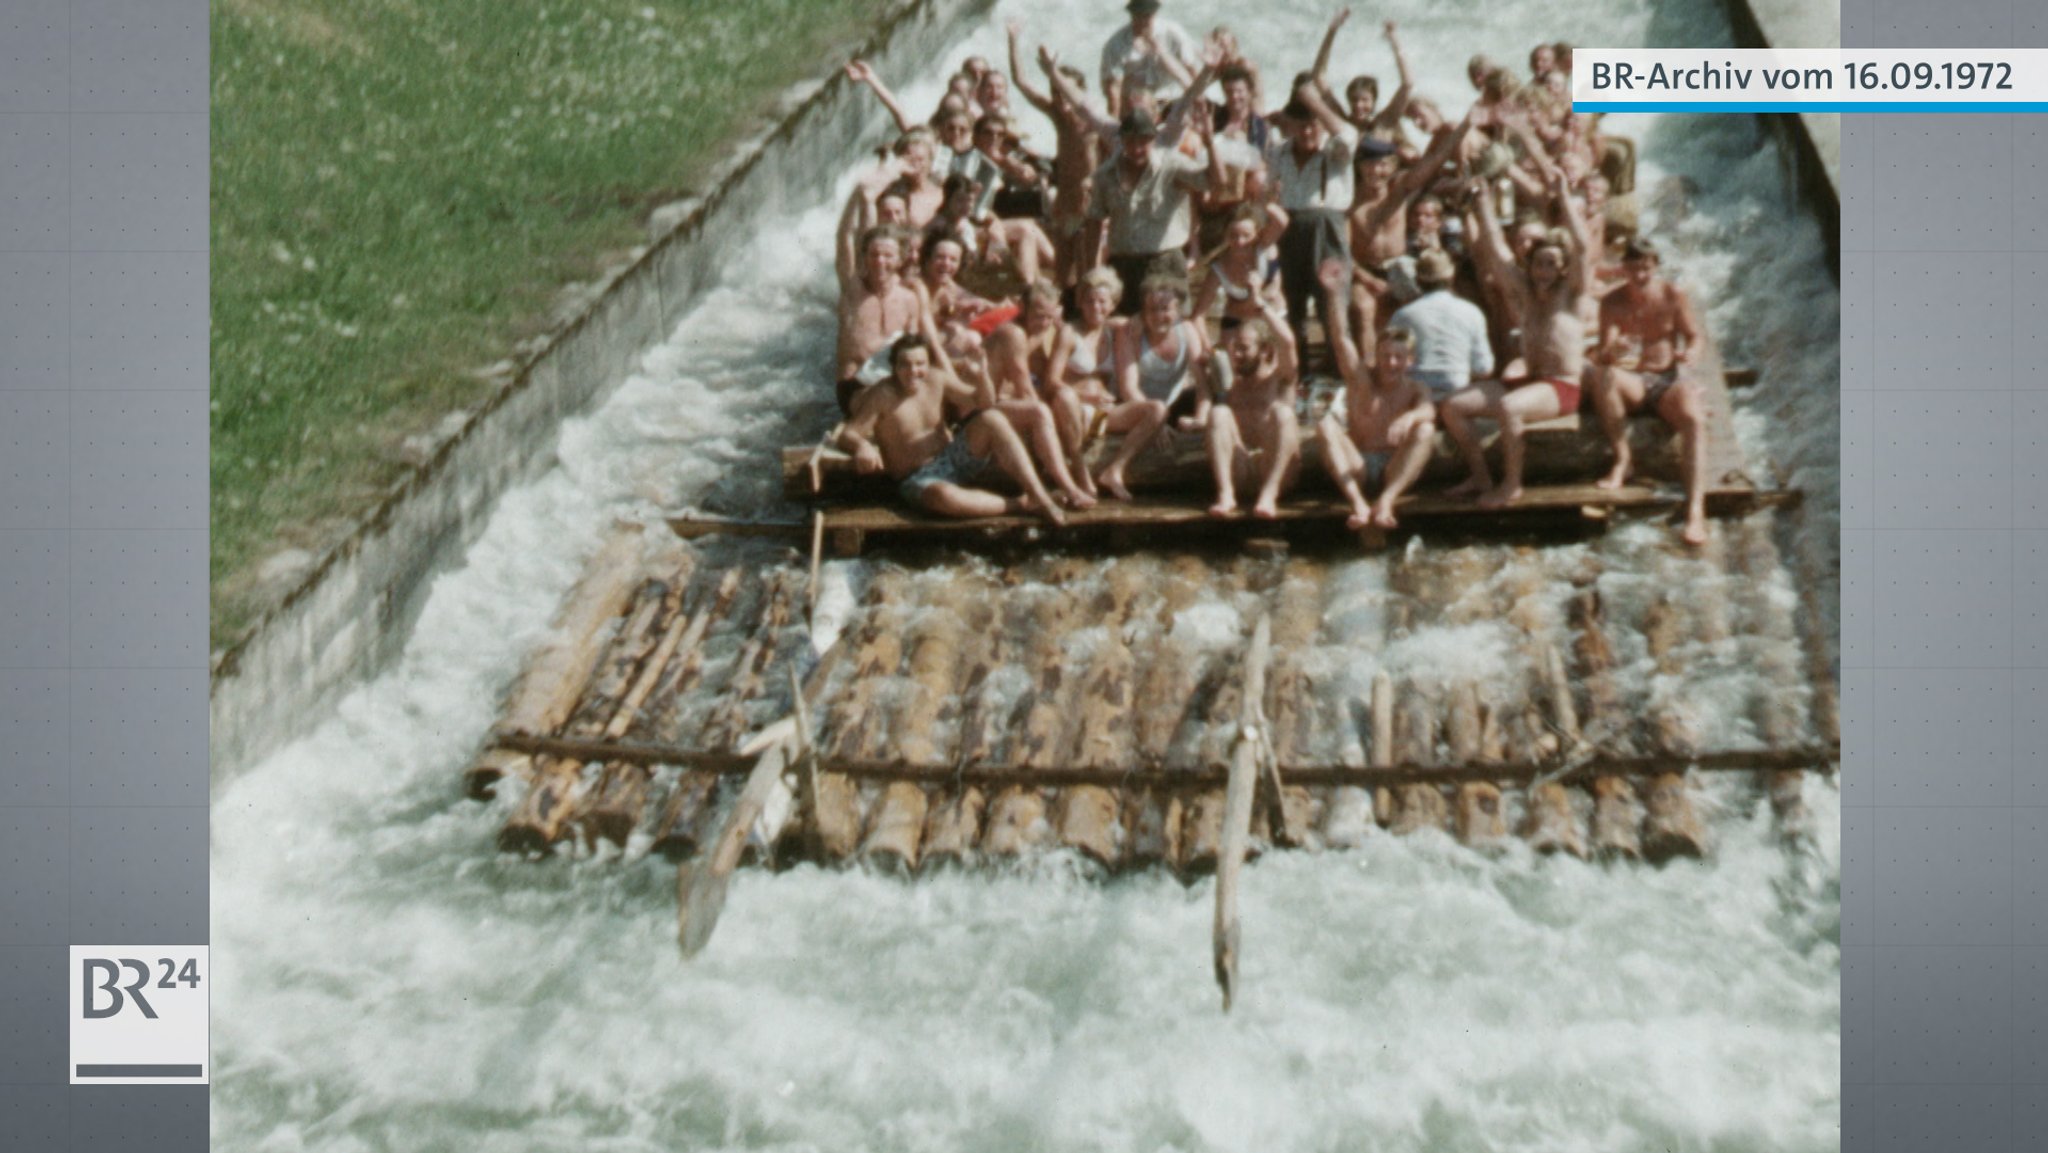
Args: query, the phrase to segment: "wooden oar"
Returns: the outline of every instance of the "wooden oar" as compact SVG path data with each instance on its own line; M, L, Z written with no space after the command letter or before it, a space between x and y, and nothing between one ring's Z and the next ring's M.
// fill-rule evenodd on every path
M677 877L679 946L685 961L699 954L711 936L723 907L731 873L738 866L750 831L784 772L810 755L809 737L793 717L770 726L744 747L743 752L760 752L760 758L702 859L694 865L686 862L678 866Z
M1222 845L1219 855L1213 942L1214 973L1222 990L1224 1011L1229 1012L1236 995L1241 929L1238 913L1239 876L1249 842L1253 803L1264 752L1264 721L1262 705L1265 691L1266 668L1270 654L1270 621L1262 616L1255 629L1246 660L1240 722L1226 791Z

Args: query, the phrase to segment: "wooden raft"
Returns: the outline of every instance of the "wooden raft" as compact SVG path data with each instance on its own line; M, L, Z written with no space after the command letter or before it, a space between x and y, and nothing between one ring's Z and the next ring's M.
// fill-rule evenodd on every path
M1488 852L1519 837L1541 853L1663 860L1712 850L1692 796L1704 774L1755 773L1782 821L1797 823L1795 772L1832 769L1838 748L1795 685L1802 665L1796 629L1780 598L1719 599L1774 559L1762 534L1718 529L1712 556L1673 558L1672 593L1618 603L1605 595L1597 562L1576 551L1494 547L1426 551L1392 565L1385 637L1323 637L1331 593L1322 565L1242 557L1032 558L1003 571L975 564L921 577L884 566L869 582L835 644L813 659L798 603L807 577L800 567L715 571L681 550L646 556L637 532L621 531L561 608L557 632L514 687L502 722L464 777L472 796L509 795L501 847L534 857L608 843L685 862L718 843L718 876L742 860L852 862L909 872L1065 850L1102 872L1163 866L1191 877L1228 860L1228 788L1245 729L1258 729L1262 770L1242 851L1353 845L1373 834L1436 831ZM1402 633L1489 620L1507 622L1519 648L1505 673L1476 682L1418 668L1387 668L1364 680L1341 673ZM1752 651L1765 675L1753 712L1756 739L1739 747L1708 747L1694 730L1683 691L1691 658L1700 643ZM1256 722L1247 710L1245 666L1254 616L1271 620L1273 640ZM1617 677L1616 637L1646 649L1660 676L1626 687ZM1189 631L1188 610L1223 605L1241 618L1230 637ZM810 718L799 758L789 736L763 736L799 708ZM764 741L776 759L775 780L738 786L762 770ZM728 827L735 798L752 806L744 829Z

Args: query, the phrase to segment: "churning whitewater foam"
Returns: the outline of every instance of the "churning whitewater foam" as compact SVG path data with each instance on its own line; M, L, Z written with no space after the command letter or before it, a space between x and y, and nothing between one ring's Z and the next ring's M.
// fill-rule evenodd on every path
M743 513L774 510L773 447L816 433L831 344L829 237L836 206L822 202L782 222L605 406L563 428L559 469L505 499L462 569L442 578L396 667L356 691L318 732L217 790L213 815L216 1148L265 1151L984 1150L1821 1150L1839 1146L1839 799L1831 784L1808 784L1820 837L1808 853L1787 853L1745 790L1721 786L1716 858L1652 870L1468 853L1438 835L1376 839L1353 853L1268 855L1246 874L1243 997L1232 1016L1219 1015L1207 957L1212 890L1149 874L1099 885L1054 858L1017 874L902 882L849 871L742 872L712 948L687 967L675 959L670 871L651 861L514 862L491 851L506 806L457 801L455 782L513 674L610 520L683 504ZM1741 417L1753 463L1809 492L1803 537L1833 564L1837 500L1837 310L1816 227L1786 204L1776 156L1747 118L1614 119L1643 142L1642 186L1731 363L1757 366L1764 381ZM1371 15L1399 19L1427 91L1458 108L1470 53L1518 62L1539 38L1605 45L1727 43L1718 11L1642 1L1398 3ZM1004 0L991 24L921 77L898 85L918 108L969 51L1000 58L1000 19L1013 16L1088 69L1122 6L1096 0ZM1176 0L1168 13L1196 31L1229 21L1273 80L1308 64L1328 10L1301 0L1255 5ZM1740 651L1701 651L1687 686L1711 735L1740 741L1753 674ZM1414 670L1513 657L1484 621L1402 639L1369 658ZM1645 525L1598 544L1607 595L1639 595L1652 578L1696 580ZM1386 565L1360 560L1330 574L1328 633L1385 637ZM1362 15L1341 43L1336 75L1393 70ZM857 572L833 567L820 619L844 620ZM1236 624L1221 603L1189 617L1191 636ZM1769 595L1797 592L1780 572Z

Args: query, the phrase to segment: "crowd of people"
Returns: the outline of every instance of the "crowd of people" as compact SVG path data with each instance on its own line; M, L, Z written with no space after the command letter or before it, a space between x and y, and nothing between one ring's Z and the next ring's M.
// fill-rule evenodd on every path
M1537 45L1524 75L1481 56L1469 61L1472 103L1457 121L1415 86L1397 27L1383 27L1399 81L1384 103L1376 76L1353 77L1338 96L1328 78L1350 10L1333 18L1312 65L1276 94L1227 27L1198 39L1160 14L1161 0L1129 0L1127 21L1104 44L1094 94L1087 75L1042 46L1029 70L1020 27L1009 27L1008 71L968 58L929 117L917 119L863 61L845 69L887 107L902 132L883 163L860 180L839 222L838 398L847 418L834 436L861 472L893 477L905 501L934 514L967 518L1028 510L1056 522L1103 499L1130 499L1125 470L1162 436L1203 437L1216 486L1212 515L1273 517L1297 482L1311 437L1357 528L1396 528L1398 502L1421 478L1443 430L1470 473L1450 494L1502 509L1523 499L1525 427L1590 407L1615 458L1599 485L1622 487L1633 474L1627 418L1654 413L1679 433L1686 494L1683 540L1705 541L1703 393L1687 374L1703 338L1685 291L1666 278L1632 211L1633 147L1570 107L1570 45ZM1323 416L1303 404L1302 371L1321 352L1343 386ZM1013 99L1043 112L1055 136L1028 149ZM1478 424L1498 427L1503 469L1493 475ZM1105 462L1091 470L1085 450L1097 437L1115 438Z

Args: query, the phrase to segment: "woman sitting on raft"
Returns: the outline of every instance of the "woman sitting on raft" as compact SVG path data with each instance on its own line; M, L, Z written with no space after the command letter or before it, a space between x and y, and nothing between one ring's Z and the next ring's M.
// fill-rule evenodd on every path
M1193 310L1195 317L1208 317L1219 295L1223 300L1222 329L1227 332L1248 321L1259 319L1265 314L1264 300L1282 300L1278 263L1271 250L1287 227L1288 215L1276 203L1262 207L1249 203L1236 209L1225 232L1223 247L1209 258Z

